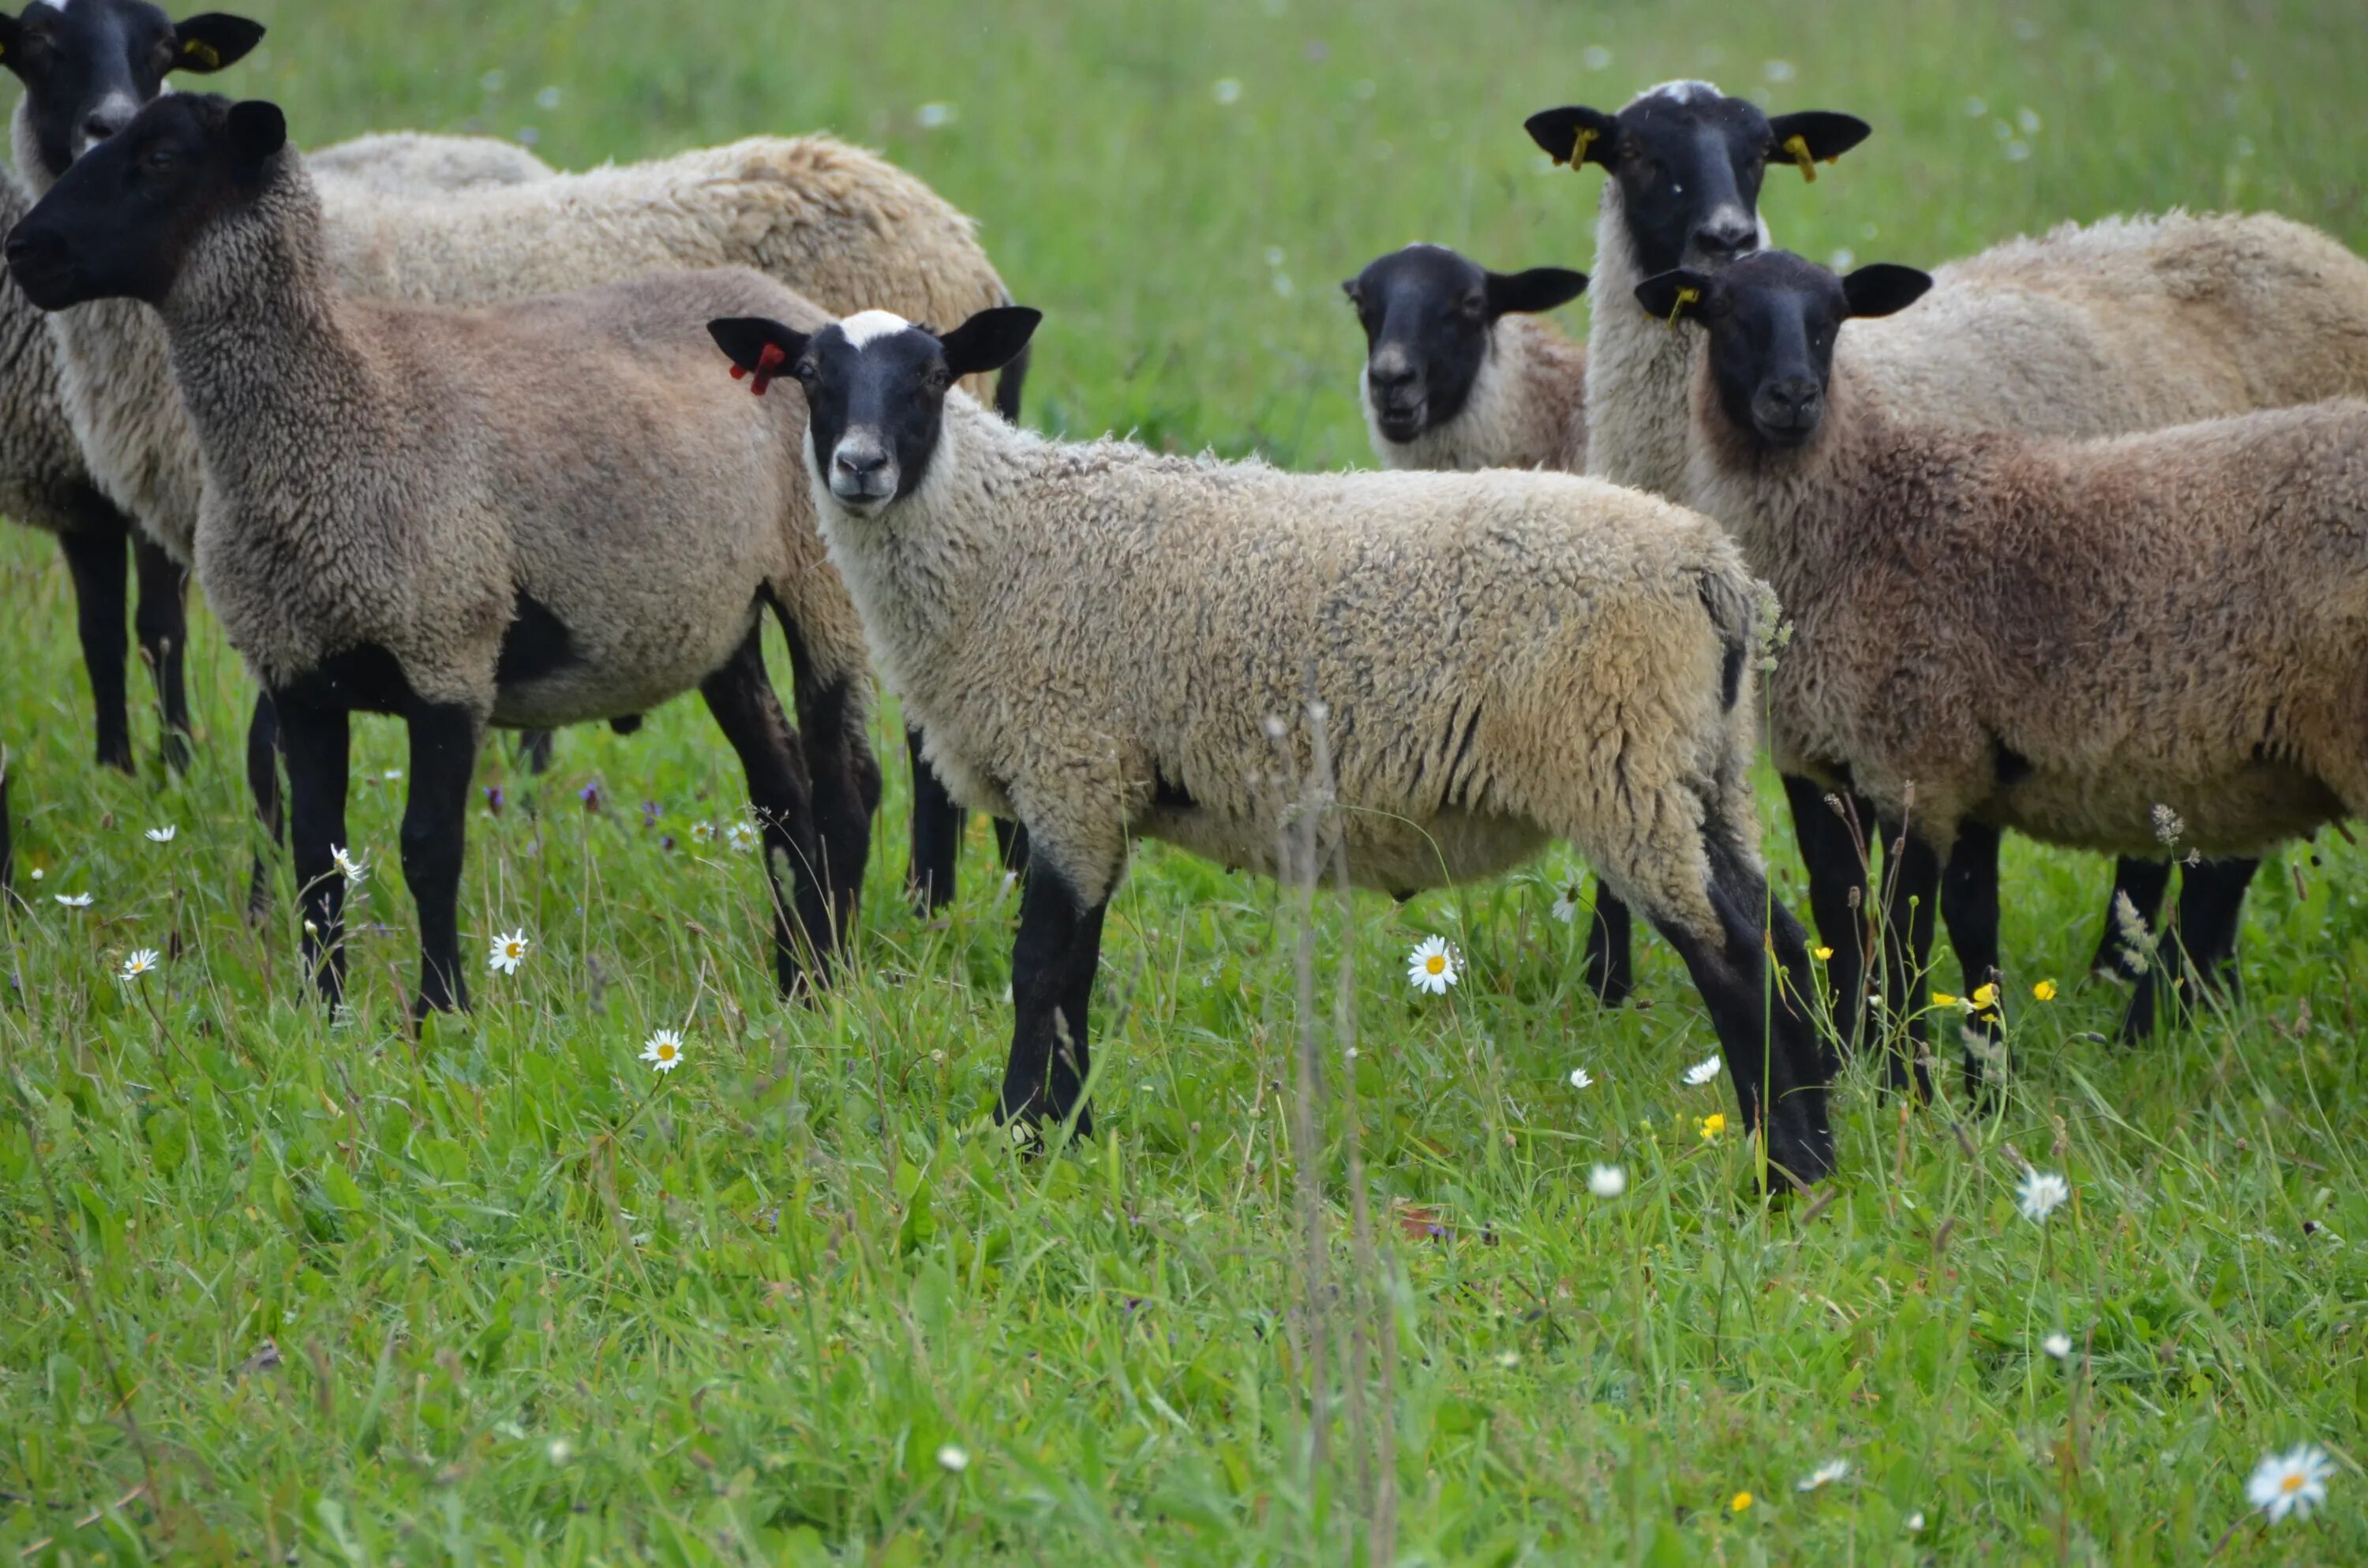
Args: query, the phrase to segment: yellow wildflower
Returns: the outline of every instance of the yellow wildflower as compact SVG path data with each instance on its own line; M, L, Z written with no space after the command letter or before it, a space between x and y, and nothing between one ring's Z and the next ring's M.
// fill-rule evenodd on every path
M2032 994L2037 1001L2045 1002L2053 1000L2057 994L2057 985L2054 980L2043 980L2032 986Z
M1725 1119L1723 1113L1713 1113L1699 1121L1700 1134L1704 1142L1715 1141L1725 1131Z

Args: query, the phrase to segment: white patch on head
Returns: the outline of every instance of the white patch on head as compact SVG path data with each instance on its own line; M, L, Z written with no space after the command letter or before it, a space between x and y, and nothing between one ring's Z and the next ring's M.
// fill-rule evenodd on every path
M1637 101L1651 98L1664 98L1680 104L1717 101L1725 96L1715 85L1706 81L1692 79L1681 79L1662 83L1648 88L1637 95Z
M837 324L850 347L860 349L874 340L908 329L913 324L892 312L875 309L863 311L844 318Z
M35 0L35 3L48 6L51 9L63 13L68 9L71 0Z

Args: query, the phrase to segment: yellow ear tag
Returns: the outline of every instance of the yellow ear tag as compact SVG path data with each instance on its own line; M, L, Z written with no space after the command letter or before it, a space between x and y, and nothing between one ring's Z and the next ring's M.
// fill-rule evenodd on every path
M1698 290L1689 286L1679 289L1671 312L1668 317L1667 325L1673 331L1680 314L1687 306L1699 301L1701 296Z
M1588 149L1592 142L1599 138L1600 132L1592 127L1581 127L1576 133L1573 148L1565 162L1576 171L1579 170Z
M181 51L184 56L192 62L209 70L219 69L222 64L221 55L215 47L200 40L188 40L183 42Z
M1796 133L1783 141L1782 150L1791 156L1797 165L1806 182L1814 183L1816 177L1814 159L1803 134Z

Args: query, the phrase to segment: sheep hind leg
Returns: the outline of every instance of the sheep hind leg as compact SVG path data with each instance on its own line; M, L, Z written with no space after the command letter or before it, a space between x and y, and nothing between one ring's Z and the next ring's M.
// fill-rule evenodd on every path
M125 683L129 631L126 622L128 527L118 516L86 517L80 526L58 537L75 592L77 630L93 695L97 732L97 762L130 774L135 767L129 728Z
M1585 971L1588 988L1601 1005L1613 1008L1625 1005L1634 991L1633 918L1629 906L1606 888L1599 878L1593 915L1584 951Z
M1089 1071L1088 1015L1107 902L1087 907L1064 878L1048 866L1037 866L1027 880L1013 956L1014 1034L998 1109L1000 1121L1033 1130L1075 1117L1075 1139L1092 1137L1091 1108L1083 1099Z
M1823 1180L1835 1167L1835 1144L1827 1112L1828 1059L1817 1037L1810 999L1814 978L1804 932L1788 909L1771 897L1763 872L1752 858L1713 829L1704 834L1707 868L1704 892L1716 922L1712 929L1663 913L1652 920L1685 962L1707 1007L1735 1083L1744 1123L1761 1131L1770 1170L1803 1187ZM1765 960L1771 947L1778 963L1773 984Z
M760 627L754 627L726 664L701 682L701 696L743 764L752 806L759 823L773 913L777 982L785 996L805 994L800 945L813 951L818 963L825 958L831 927L828 901L820 874L821 853L815 842L812 792L802 749L792 734L764 668ZM780 884L784 865L791 876L794 898L785 900Z
M191 759L191 723L188 706L186 667L188 574L180 565L135 528L129 532L139 592L134 625L137 640L156 690L162 723L162 754L168 768L176 774L186 772Z
M2244 900L2260 862L2250 858L2204 859L2183 869L2174 931L2158 944L2126 1011L2121 1032L2125 1043L2151 1038L2160 1021L2183 1026L2199 995L2207 992L2234 998L2239 990L2236 954Z
M2144 978L2124 937L2121 906L2125 901L2136 921L2149 931L2157 928L2172 868L2169 861L2123 858L2115 861L2115 878L2102 921L2099 942L2089 966L2092 976L2136 983Z
M817 658L786 611L779 613L791 656L795 703L810 783L816 868L830 914L825 958L852 940L858 904L870 852L871 821L882 796L882 774L866 733L863 710L856 697L856 680L867 677L864 670L828 667Z

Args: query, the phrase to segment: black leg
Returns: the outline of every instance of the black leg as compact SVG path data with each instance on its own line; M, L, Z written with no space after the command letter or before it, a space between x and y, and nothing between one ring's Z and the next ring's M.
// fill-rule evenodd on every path
M1941 869L1939 858L1929 843L1888 822L1883 825L1883 838L1887 849L1883 939L1884 974L1883 996L1893 1018L1907 1018L1905 1038L1891 1037L1886 1080L1895 1090L1907 1085L1912 1064L1914 1088L1919 1100L1930 1102L1931 1086L1923 1048L1929 1035L1925 1013L1929 1001L1927 980L1935 929L1936 905Z
M774 907L777 979L785 994L797 994L803 984L799 948L802 939L823 956L832 930L827 898L818 872L822 856L815 840L812 794L803 753L788 724L764 668L760 626L755 626L730 661L701 683L702 697L743 763L752 805L762 833L767 876ZM785 863L792 877L795 902L785 901L780 876Z
M1585 947L1585 972L1589 989L1603 1006L1617 1007L1624 1005L1634 992L1633 920L1630 909L1598 880L1594 910Z
M2125 1041L2151 1037L2159 1019L2183 1025L2201 991L2218 992L2233 999L2238 993L2236 949L2242 920L2243 901L2260 862L2252 858L2206 859L2183 869L2175 930L2156 947L2154 959L2134 994L2121 1031Z
M1822 944L1832 951L1824 967L1829 989L1830 1014L1840 1048L1847 1054L1865 1037L1868 1009L1866 979L1873 953L1872 907L1867 888L1867 855L1858 829L1839 812L1835 802L1843 800L1810 778L1786 775L1783 781L1806 871L1811 910ZM1873 821L1871 812L1860 811L1854 820L1861 824Z
M996 817L993 822L999 862L1007 872L1024 879L1029 857L1029 838L1024 825L1015 821Z
M293 857L305 928L302 949L308 971L314 976L323 998L334 1005L342 1000L345 957L342 942L343 874L336 868L331 849L347 843L345 815L349 760L349 721L346 709L292 700L283 691L273 699L288 767Z
M552 763L554 736L552 732L544 730L520 731L518 745L518 755L529 775L539 777L548 772Z
M924 758L922 733L909 724L905 730L912 780L909 864L906 886L917 911L925 915L935 912L954 897L956 863L967 813L951 799L943 783Z
M818 858L815 872L827 894L830 925L820 944L825 957L850 942L871 843L871 822L882 792L882 773L871 749L848 672L823 669L785 611L780 613L791 657L793 690L810 782L813 830Z
M1762 1131L1770 1165L1804 1186L1821 1180L1834 1169L1834 1142L1825 1107L1829 1062L1816 1033L1810 999L1815 980L1804 933L1788 910L1770 898L1763 875L1713 835L1706 835L1712 875L1709 895L1721 925L1716 938L1664 920L1656 923L1687 966L1705 1003L1734 1082L1744 1124ZM1777 960L1776 985L1770 988L1766 956L1772 947Z
M1084 908L1067 881L1046 865L1031 867L1023 896L1013 960L1014 1035L999 1104L1001 1119L1030 1126L1059 1122L1075 1112L1077 1139L1091 1138L1090 1109L1080 1099L1088 1072L1088 1008L1107 903Z
M190 723L186 687L187 574L176 562L135 528L129 530L139 588L135 631L156 689L162 720L162 750L166 764L175 773L186 771L190 760Z
M2090 965L2091 972L2100 977L2137 981L2142 973L2128 950L2117 911L2125 898L2136 917L2150 931L2157 930L2172 867L2169 861L2123 858L2116 860L2114 884L2104 915L2100 940Z
M271 846L280 844L285 828L279 778L279 734L276 710L268 691L256 697L246 738L245 768L256 814ZM251 869L248 918L258 924L268 915L271 902L270 860L267 853L257 852Z
M129 773L135 767L128 724L125 687L128 631L126 619L128 532L119 515L110 525L97 515L59 538L76 594L77 628L93 693L97 724L97 761Z
M418 912L422 955L421 985L412 1011L415 1020L431 1010L450 1011L469 1006L458 937L457 902L463 865L468 800L478 741L477 723L466 710L451 705L423 705L407 715L410 744L406 805L399 835L403 869Z
M1963 986L1969 1000L1984 986L1997 987L2000 982L1998 871L2000 835L1995 827L1969 821L1962 825L1945 869L1941 892L1941 915L1963 968ZM1963 1076L1968 1096L1980 1096L1987 1053L1997 1049L2003 1037L2001 1010L1995 1005L1978 1009L1971 1016L1963 1054Z

